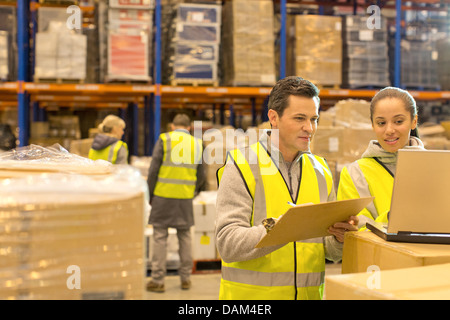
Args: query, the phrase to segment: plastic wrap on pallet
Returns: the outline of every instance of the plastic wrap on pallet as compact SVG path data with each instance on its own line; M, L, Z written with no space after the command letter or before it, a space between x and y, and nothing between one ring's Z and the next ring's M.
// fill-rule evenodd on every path
M295 57L287 60L295 62L292 74L297 74L312 81L318 85L340 85L342 81L342 22L341 17L322 16L312 15L298 15L293 22L295 33Z
M219 53L218 49L218 45L210 44L200 44L188 42L178 42L174 44L175 48L175 61L181 63L196 63L213 62L217 62L219 58L218 55Z
M273 29L274 19L273 2L269 0L254 1L240 0L234 1L227 1L223 7L222 58L222 72L224 85L272 86L276 82L274 36Z
M59 33L65 31L61 29L66 29L66 31L70 31L74 33L80 33L83 31L77 28L69 29L67 26L67 21L70 16L67 12L67 7L60 8L54 7L40 7L38 10L38 20L37 22L38 32L55 32ZM83 21L82 11L80 11L80 21Z
M212 5L188 4L181 4L178 6L177 21L180 23L208 24L216 24L220 25L221 21L221 7Z
M71 79L84 80L86 77L87 36L86 35L70 33L63 29L64 32L40 32L36 34L36 52L35 75L35 79Z
M110 7L115 8L124 8L143 9L153 9L155 4L154 5L154 0L109 0L109 3Z
M107 73L105 78L109 81L124 80L149 81L151 78L149 74L149 69L151 46L152 22L152 10L135 9L111 8L108 11L108 29L106 33L107 45Z
M138 171L129 166L120 166L102 179L95 178L88 174L65 174L62 166L64 161L83 162L80 158L58 150L44 150L40 148L31 147L9 155L15 159L1 159L0 164L4 162L29 163L46 168L56 163L61 172L31 175L0 180L0 257L0 299L142 299L145 277L144 254L144 224L147 207L146 184L142 179ZM91 167L99 164L90 162ZM27 171L29 167L25 167L20 170Z
M405 87L424 89L439 89L438 70L438 51L436 47L436 43L434 40L424 41L410 41L402 39L401 44L401 85Z
M191 64L175 63L174 68L174 78L180 80L185 79L203 81L201 80L209 81L213 81L217 80L216 75L217 77L216 63Z
M145 81L150 79L149 74L149 68L148 39L139 35L134 35L114 34L112 33L108 35L108 79L141 80Z
M389 72L389 63L387 34L387 22L385 18L380 17L380 26L372 29L367 25L368 21L367 16L347 16L344 18L343 43L343 86L352 88L373 86L380 87L384 87L390 85Z

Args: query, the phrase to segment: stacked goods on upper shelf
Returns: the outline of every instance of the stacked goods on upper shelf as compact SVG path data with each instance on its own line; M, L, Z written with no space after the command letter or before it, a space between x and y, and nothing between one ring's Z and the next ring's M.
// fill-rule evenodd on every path
M17 80L16 68L17 62L17 48L16 33L17 35L16 10L14 6L0 6L0 81L13 81Z
M387 41L387 24L384 18L380 16L379 25L368 25L368 17L364 16L346 16L344 19L343 44L343 86L351 88L366 87L384 87L390 85L389 76L388 42Z
M169 49L170 55L170 61L168 61L168 68L170 80L173 84L192 84L203 83L218 85L218 68L220 39L221 17L221 6L216 5L186 4L178 4L176 11L176 20L171 27L176 29L170 32L173 36Z
M82 30L75 28L71 29L67 24L68 15L65 8L40 7L38 11L38 31L36 35L35 66L35 81L46 80L69 80L84 81L86 77L87 37L79 32Z
M274 15L273 0L247 1L249 0L235 0L233 1L226 1L223 8L222 51L222 62L223 84L229 86L237 86L241 85L256 86L273 86L276 82L275 59Z
M401 45L400 74L400 86L404 88L418 89L422 90L427 89L431 89L436 90L440 88L438 77L438 53L435 40L423 41L401 39ZM391 38L391 48L390 52L391 56L391 61L395 50L393 49L395 40ZM393 75L394 71L390 73Z
M342 82L342 22L341 17L324 16L316 15L301 15L291 16L288 16L288 30L295 32L288 37L291 56L287 56L287 65L288 74L293 75L298 75L311 81L316 85L327 86L340 86Z
M100 54L101 72L100 77L106 81L104 82L129 80L134 81L151 81L150 68L152 57L152 47L153 13L154 3L150 0L140 0L136 1L128 0L110 0L109 5L99 2L99 25L102 26L99 30L100 44Z

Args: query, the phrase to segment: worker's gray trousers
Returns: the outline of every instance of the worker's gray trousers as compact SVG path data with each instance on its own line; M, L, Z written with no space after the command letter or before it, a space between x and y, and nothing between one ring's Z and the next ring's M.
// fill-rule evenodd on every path
M163 228L153 227L153 242L152 265L152 272L151 274L153 282L160 284L164 284L164 278L166 274L167 241L169 233L167 228ZM178 272L182 281L186 281L190 279L190 275L193 267L191 243L191 237L190 228L185 229L176 229L179 247L180 265Z

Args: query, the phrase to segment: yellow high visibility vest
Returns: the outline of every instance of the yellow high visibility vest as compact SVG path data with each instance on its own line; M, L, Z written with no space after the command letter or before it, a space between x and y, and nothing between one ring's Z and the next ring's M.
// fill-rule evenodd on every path
M173 132L164 133L160 135L163 145L164 152L161 166L158 173L158 179L154 191L154 195L165 198L182 199L191 199L194 197L197 178L197 168L202 158L202 144L200 140L195 138L188 133L180 131L171 131Z
M278 299L321 299L323 295L325 264L323 237L290 243L266 256L246 261L228 263L222 262L222 275L219 298L228 300L253 299L271 300ZM253 210L251 220L251 225L259 225L264 218L277 218L289 209L288 201L298 204L326 202L332 189L332 176L328 166L323 158L309 154L302 154L301 159L301 177L296 201L292 199L286 183L274 162L264 147L259 142L244 150L233 150L227 156L227 161L233 161L237 166L243 178L247 188L253 200ZM223 173L223 166L217 173L219 184ZM250 163L249 159L257 160ZM243 155L248 152L248 156Z
M375 197L373 203L359 213L358 216L364 216L372 220L383 223L388 223L388 213L390 209L394 180L394 175L388 170L375 158L363 158L356 161L357 165L355 169L361 171L360 177L352 176L346 166L341 172L337 196L337 200L341 200L372 196ZM363 181L355 181L362 176Z
M123 145L128 151L128 149L127 144L124 142L120 140L119 139L116 143L112 144L105 148L100 150L95 150L91 148L89 151L88 158L92 160L105 160L110 162L114 164L116 163L117 159L118 152Z

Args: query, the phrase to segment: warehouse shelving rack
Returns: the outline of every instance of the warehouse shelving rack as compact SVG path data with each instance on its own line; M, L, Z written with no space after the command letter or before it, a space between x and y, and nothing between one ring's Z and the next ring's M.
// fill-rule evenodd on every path
M148 85L118 84L79 84L35 83L30 79L28 63L30 37L28 16L31 11L31 19L35 19L35 12L38 6L37 0L17 0L17 6L18 78L16 82L0 83L0 106L17 104L18 112L19 146L24 146L28 144L30 112L30 104L34 107L33 121L39 121L41 110L49 103L57 101L69 106L73 105L100 108L104 107L121 109L123 114L131 114L131 123L136 124L138 119L137 108L145 108L145 155L151 155L152 147L160 132L162 107L183 107L191 103L212 105L213 110L219 105L222 120L228 104L231 123L235 121L235 111L241 108L251 111L253 122L255 124L258 111L264 111L264 105L271 88L243 87L203 87L171 86L161 85L161 0L155 0L155 41L154 84ZM368 90L328 89L321 90L321 101L329 99L359 98L370 99L378 90ZM287 0L278 0L281 16L279 78L285 77L286 36ZM423 91L409 91L418 100L450 100L450 91L433 92ZM394 86L400 86L400 32L396 31L395 72ZM395 0L391 7L396 8L396 30L401 30L402 10L418 10L418 7L402 5L402 0ZM301 4L313 4L319 6L319 13L323 11L323 6L341 6L350 5L354 7L355 12L358 5L356 0L350 3L302 1ZM131 154L137 155L138 125L132 125L133 131L132 135L133 140ZM427 0L428 3L439 3L439 0Z

